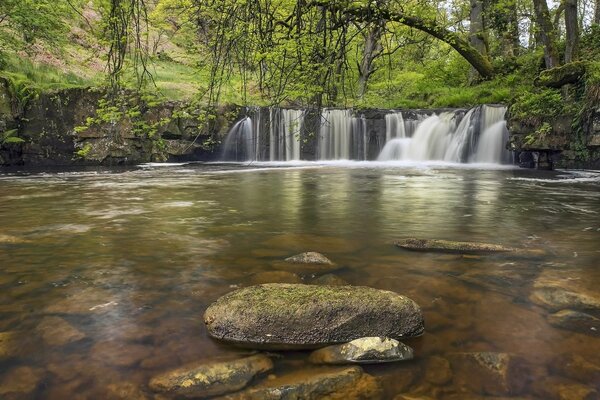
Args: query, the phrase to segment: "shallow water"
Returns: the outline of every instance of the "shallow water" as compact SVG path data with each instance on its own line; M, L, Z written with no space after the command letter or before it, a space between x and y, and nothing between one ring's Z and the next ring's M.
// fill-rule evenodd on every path
M426 382L432 356L458 352L489 351L510 353L526 358L533 371L521 398L544 398L534 382L545 377L565 378L555 359L566 354L583 356L590 363L600 364L600 336L552 327L546 320L549 311L529 301L533 283L543 273L577 283L597 295L600 279L600 176L592 172L548 172L435 165L343 162L320 164L299 162L283 164L228 164L146 165L136 169L43 173L6 173L0 176L0 333L0 398L18 383L16 398L110 398L124 381L145 392L150 376L191 361L247 352L210 341L202 321L203 310L215 299L233 289L273 279L273 274L258 273L286 269L310 283L315 277L280 263L283 258L304 251L320 251L341 266L333 273L350 283L395 291L413 298L424 310L427 334L405 342L415 348L415 361L364 368L382 379L388 399L398 392L420 392L434 398L454 398L460 391L455 381L437 386ZM486 242L545 250L545 255L534 259L505 256L466 256L408 252L396 248L392 242L402 236ZM301 366L308 353L293 352L278 361L278 370ZM570 375L569 381L594 386L587 377Z

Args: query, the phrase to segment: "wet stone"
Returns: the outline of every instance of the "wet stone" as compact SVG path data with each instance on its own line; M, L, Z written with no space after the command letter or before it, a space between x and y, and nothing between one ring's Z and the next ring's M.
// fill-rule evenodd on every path
M566 309L588 311L600 311L600 295L596 289L587 281L579 279L571 279L571 273L567 270L544 270L534 282L530 300L539 305L553 311L558 311Z
M384 336L396 339L421 335L424 330L423 316L419 306L410 299L393 292L355 286L325 286L294 284L264 284L237 290L220 298L205 311L204 320L210 334L213 338L253 348L287 349L296 348L313 348L331 344L345 343L358 338L374 336Z
M597 364L590 361L579 355L572 355L564 355L554 360L553 364L560 375L564 376L583 383L595 383L597 389L600 389L600 363Z
M150 380L149 387L155 392L191 398L221 395L237 391L243 388L258 375L270 371L273 367L272 361L264 355L257 355L246 358L228 361L205 363L198 362L192 363L155 377Z
M117 300L111 292L97 288L90 287L78 290L74 293L70 294L65 297L50 304L45 310L46 313L69 314L78 314L101 313L112 311L119 304Z
M526 385L529 374L524 360L516 356L506 353L482 352L475 352L471 353L456 353L449 355L449 357L454 375L454 383L460 388L464 388L475 393L482 393L494 396L511 395L517 395L521 393Z
M337 286L345 286L350 284L345 280L333 274L329 273L321 276L315 279L310 283L313 284L322 285Z
M562 310L553 314L552 314L547 317L549 323L556 327L561 328L594 336L600 336L600 319L586 313L572 310Z
M444 385L448 383L452 380L452 372L449 361L444 358L436 356L431 356L427 361L425 368L425 379L429 382L435 385Z
M121 382L117 383L111 383L106 386L106 398L113 400L145 400L149 398L138 386L132 383L128 382Z
M151 346L124 343L119 341L103 341L95 344L90 351L90 357L105 364L122 367L130 367L136 365L142 360L148 358L152 351Z
M18 342L18 338L21 333L14 331L8 331L6 332L0 332L0 360L11 358L16 356L20 353L19 348Z
M23 366L12 369L2 376L0 383L0 398L11 395L29 395L37 389L43 378L44 374L42 369Z
M497 253L513 252L517 250L515 248L494 244L470 242L462 242L442 240L428 239L406 238L395 242L396 246L407 250L430 252L444 252L451 253L474 254Z
M285 271L268 271L256 273L250 276L249 281L252 284L275 283L299 283L302 281L300 277L293 273Z
M75 328L65 320L59 317L44 317L35 329L47 345L54 346L62 346L82 339L86 337L85 334Z
M292 256L285 259L286 262L296 264L309 264L330 265L334 265L334 263L321 253L315 252L306 252Z
M587 385L578 383L559 377L551 376L533 383L533 391L538 397L547 400L599 400L599 393L593 388Z
M371 364L410 360L413 358L413 349L394 339L379 337L366 337L360 338L344 344L330 346L317 350L310 355L309 361L316 364L339 364L358 363Z
M382 398L382 391L378 381L372 376L367 374L359 367L352 367L348 368L314 368L296 371L285 375L266 380L242 392L233 394L223 398L231 400L293 400L300 399L307 400L330 399L376 400Z

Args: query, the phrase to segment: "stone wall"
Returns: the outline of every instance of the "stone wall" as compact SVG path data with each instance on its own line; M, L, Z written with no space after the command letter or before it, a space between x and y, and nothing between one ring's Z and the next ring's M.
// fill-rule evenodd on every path
M229 119L236 118L240 111L235 105L217 110L218 117L210 122L210 129L203 129L198 118L200 111L183 102L164 102L157 105L149 105L140 100L136 105L139 109L139 115L131 116L123 115L118 121L87 124L88 119L97 117L98 104L104 93L90 89L67 89L41 94L19 108L7 81L0 79L0 165L48 166L53 165L108 165L131 164L156 161L187 161L211 159L213 150L230 125ZM1 134L16 128L23 143L3 143Z

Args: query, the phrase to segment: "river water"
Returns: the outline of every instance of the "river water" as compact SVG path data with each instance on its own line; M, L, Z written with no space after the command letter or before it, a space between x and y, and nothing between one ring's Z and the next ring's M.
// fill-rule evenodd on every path
M232 289L258 283L289 279L289 274L265 274L272 271L298 272L280 260L303 251L320 251L339 265L334 274L350 283L395 291L413 298L425 311L426 335L405 342L415 348L415 361L379 366L366 366L365 371L381 378L388 399L401 392L423 393L432 398L460 398L459 376L437 385L431 383L432 356L444 357L455 352L505 352L526 359L532 371L520 398L546 398L538 382L545 380L594 386L588 375L562 371L558 358L576 356L600 366L600 338L595 331L575 332L548 324L549 310L529 300L537 278L550 275L600 297L600 175L589 172L546 172L466 166L377 163L300 163L290 164L218 164L146 165L131 169L48 172L9 172L0 175L0 398L89 399L121 397L125 386L141 397L151 376L191 361L248 353L209 340L201 316L209 304ZM408 252L394 247L393 240L405 237L477 241L544 250L544 255L534 258L452 255ZM278 370L302 365L308 353L292 352L277 361ZM317 277L299 274L307 284Z

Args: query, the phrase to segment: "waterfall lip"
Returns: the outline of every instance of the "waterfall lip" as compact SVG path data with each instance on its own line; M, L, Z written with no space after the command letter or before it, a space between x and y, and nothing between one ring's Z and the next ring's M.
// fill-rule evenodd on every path
M223 161L207 162L201 164L217 165L222 164L226 165L253 166L266 168L273 167L305 167L309 168L322 167L337 167L360 168L392 168L405 169L418 168L461 169L486 170L519 170L518 165L487 163L461 163L442 161L403 161L373 161L351 160L319 160L315 161L301 160L295 160L293 161L262 161L240 162Z

